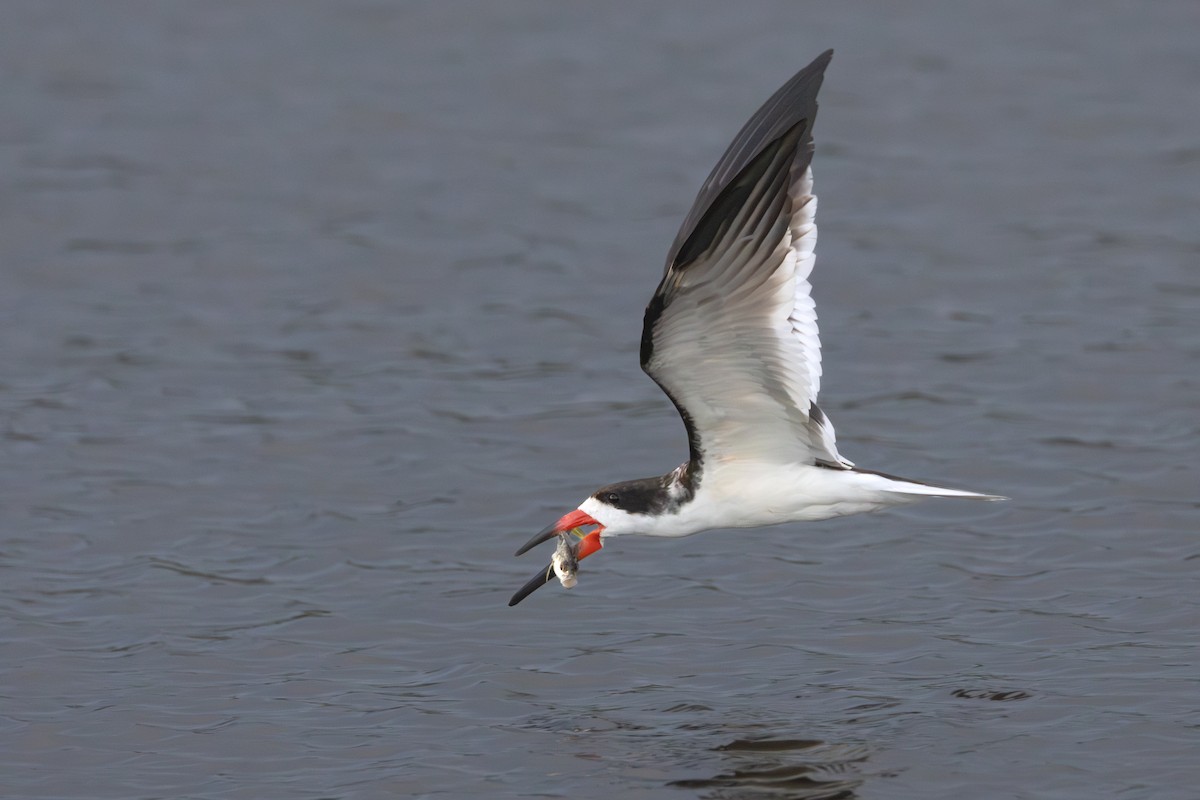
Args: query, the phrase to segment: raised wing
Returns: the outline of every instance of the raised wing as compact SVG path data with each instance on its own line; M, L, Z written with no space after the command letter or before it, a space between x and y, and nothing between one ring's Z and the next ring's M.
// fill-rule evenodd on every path
M816 197L812 194L812 129L817 110L816 97L833 51L827 51L785 84L743 127L706 181L670 251L666 272L646 311L641 347L642 367L671 398L687 424L693 467L709 459L823 464L847 469L852 465L838 454L832 426L816 404L821 372L818 331L808 278L814 263Z

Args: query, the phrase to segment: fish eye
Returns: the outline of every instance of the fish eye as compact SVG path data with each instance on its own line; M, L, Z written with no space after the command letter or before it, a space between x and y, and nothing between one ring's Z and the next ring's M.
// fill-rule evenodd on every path
M609 492L604 495L605 502L611 505L615 506L619 506L620 500L620 496L615 492Z

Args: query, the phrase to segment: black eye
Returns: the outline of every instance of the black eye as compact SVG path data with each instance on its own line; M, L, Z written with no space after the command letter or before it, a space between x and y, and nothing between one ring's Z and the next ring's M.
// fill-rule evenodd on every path
M604 495L605 502L611 505L619 507L620 501L620 496L615 492L609 492Z

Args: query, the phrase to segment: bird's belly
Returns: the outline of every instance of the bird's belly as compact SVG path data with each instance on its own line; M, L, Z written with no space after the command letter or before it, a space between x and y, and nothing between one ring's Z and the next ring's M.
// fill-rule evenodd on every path
M874 511L906 502L907 498L895 493L882 491L866 482L859 473L804 465L724 464L705 472L695 495L675 512L645 519L631 532L658 537L681 537L716 528L743 528L767 526L790 522L816 521L847 515ZM612 531L609 535L618 535L619 531Z
M692 531L720 527L757 527L797 521L813 521L878 510L897 503L896 497L862 485L855 472L786 464L770 468L725 469L714 473L707 485L702 483L689 514L691 525L704 524Z

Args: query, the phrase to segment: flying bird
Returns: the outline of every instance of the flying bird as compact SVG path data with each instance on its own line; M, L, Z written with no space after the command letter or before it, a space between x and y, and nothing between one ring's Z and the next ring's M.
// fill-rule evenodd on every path
M511 607L558 575L566 585L574 585L576 563L600 550L604 538L626 534L681 538L707 529L754 527L864 513L935 496L999 501L1003 497L932 485L859 468L839 453L833 424L817 404L821 373L820 341L809 277L815 260L817 202L811 168L816 99L833 52L829 49L784 84L745 124L705 181L669 251L665 271L645 311L640 350L641 367L671 400L683 420L689 443L689 460L665 475L620 482L601 487L578 506L529 540L516 555L554 538L560 539L554 560L511 598Z

